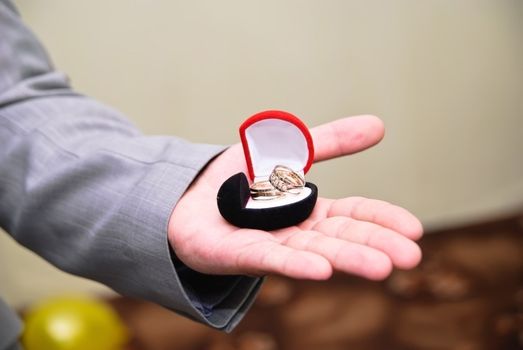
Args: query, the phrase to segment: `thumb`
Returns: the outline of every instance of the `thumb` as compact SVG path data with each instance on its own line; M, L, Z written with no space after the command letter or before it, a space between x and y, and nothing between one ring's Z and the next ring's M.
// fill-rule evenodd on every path
M384 135L384 124L378 117L370 115L348 117L340 119L320 125L311 129L311 134L313 139L315 151L315 162L352 154L364 150L380 142Z

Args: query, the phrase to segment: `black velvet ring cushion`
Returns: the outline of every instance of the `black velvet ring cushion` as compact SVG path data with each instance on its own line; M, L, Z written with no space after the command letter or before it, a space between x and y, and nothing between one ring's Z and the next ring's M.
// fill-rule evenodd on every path
M250 197L250 193L249 184L246 175L241 173L232 176L223 183L218 192L217 198L217 202L220 213L229 223L242 228L247 228L267 230L273 230L292 226L300 223L309 217L315 205L318 193L317 188L314 184L307 182L304 189L305 197L298 200L298 201L287 204L278 205L279 199L256 201L257 202L265 202L271 206L261 207L249 208L249 201L254 201ZM290 194L286 196L294 196Z

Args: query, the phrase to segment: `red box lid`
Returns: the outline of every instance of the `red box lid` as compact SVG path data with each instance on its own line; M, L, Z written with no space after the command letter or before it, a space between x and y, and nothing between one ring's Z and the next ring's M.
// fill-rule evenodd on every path
M251 180L262 177L268 177L276 165L284 165L292 169L297 172L307 173L311 166L314 158L314 148L312 138L306 125L297 117L287 112L275 110L270 110L255 114L243 122L240 128L240 136Z

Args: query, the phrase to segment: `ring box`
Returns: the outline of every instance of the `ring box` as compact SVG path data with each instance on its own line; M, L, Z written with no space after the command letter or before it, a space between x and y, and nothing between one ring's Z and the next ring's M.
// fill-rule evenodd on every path
M302 121L292 114L282 111L271 110L259 113L247 119L240 127L240 135L248 170L248 174L251 181L255 182L267 180L275 166L283 165L292 169L303 177L311 167L314 156L314 148L312 138L307 127ZM314 184L306 182L305 186L299 194L287 194L280 198L260 200L253 200L250 195L249 181L244 173L239 173L232 176L223 183L218 192L217 202L220 213L227 221L238 227L268 230L272 230L296 225L309 217L316 203L318 192L317 188Z

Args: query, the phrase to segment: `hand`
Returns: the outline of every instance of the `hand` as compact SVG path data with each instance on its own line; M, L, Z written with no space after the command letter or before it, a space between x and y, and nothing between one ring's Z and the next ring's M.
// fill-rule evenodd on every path
M294 278L323 280L331 277L333 269L375 280L384 279L391 273L393 266L406 269L416 266L421 258L421 252L415 241L422 236L422 226L414 216L404 209L382 201L356 197L337 199L318 198L317 203L310 217L298 225L270 232L259 230L238 228L225 221L219 213L216 202L216 195L221 184L230 176L241 171L247 173L242 147L238 144L228 149L209 164L178 202L170 219L168 234L169 240L178 257L188 266L197 271L210 274L241 274L254 275L279 274ZM315 162L351 154L365 149L379 142L383 138L384 130L381 120L372 116L361 116L342 119L311 129L315 147Z

